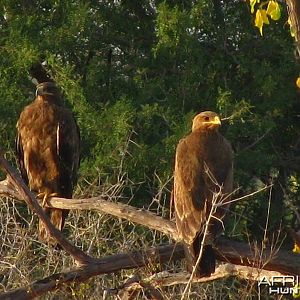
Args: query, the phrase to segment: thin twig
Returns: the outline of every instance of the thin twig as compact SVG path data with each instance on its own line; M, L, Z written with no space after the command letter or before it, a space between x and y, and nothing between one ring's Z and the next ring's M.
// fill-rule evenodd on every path
M237 154L238 156L241 153L250 149L260 142L263 139L267 136L272 129L273 128L268 128L267 131L256 140L252 143L239 151Z
M256 191L246 195L229 201L223 202L219 204L216 205L218 206L227 205L227 204L235 202L246 199L247 198L254 196L254 195L259 193L263 191L272 187L274 185L272 184L267 186L266 186Z

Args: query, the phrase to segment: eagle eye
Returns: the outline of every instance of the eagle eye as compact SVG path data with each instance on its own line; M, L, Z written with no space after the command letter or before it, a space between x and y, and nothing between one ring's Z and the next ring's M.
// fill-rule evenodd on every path
M207 116L205 117L204 118L205 121L209 121L209 117Z

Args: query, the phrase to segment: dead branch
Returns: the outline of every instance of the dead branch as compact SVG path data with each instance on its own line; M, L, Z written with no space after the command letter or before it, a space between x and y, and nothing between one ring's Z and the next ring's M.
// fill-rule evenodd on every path
M282 273L274 271L268 271L244 266L236 265L229 263L224 263L219 265L216 269L215 273L209 277L195 278L193 279L193 283L200 283L207 282L209 278L210 281L221 279L228 277L236 276L242 279L254 281L260 281L264 278L270 278L274 276L282 277ZM149 282L154 286L170 286L180 284L187 284L190 278L190 274L186 272L174 273L166 272L162 272L153 275L144 281Z
M80 249L71 244L64 236L60 231L56 229L42 208L39 204L34 195L25 184L20 176L13 167L9 165L9 164L0 151L0 165L8 175L6 190L9 186L13 186L13 192L17 191L19 194L19 198L24 200L27 204L38 216L42 220L52 236L56 239L63 249L69 253L75 260L79 265L87 264L88 263L93 262L94 259L85 253Z
M128 269L137 268L150 265L157 263L169 262L171 260L175 260L183 258L184 255L183 250L179 245L167 245L149 249L145 251L137 251L126 254L119 254L105 257L98 259L96 263L94 263L75 268L71 271L54 274L46 278L37 281L27 287L14 290L10 292L0 295L0 300L29 300L48 292L57 289L66 284L70 284L74 282L82 282L93 276L112 273L124 269Z
M171 244L173 245L160 246L143 251L136 251L125 254L120 254L104 257L91 264L75 268L73 270L54 274L46 278L39 280L24 288L17 289L0 295L0 300L29 300L48 292L59 288L66 284L77 283L85 281L91 277L99 275L113 273L125 269L130 269L153 265L158 263L163 264L173 261L181 260L184 256L184 252L181 244ZM275 275L282 276L282 274L287 274L295 276L300 275L300 256L296 254L281 250L272 258L267 258L267 262L264 266L264 269L252 267L259 264L258 257L254 256L251 247L244 243L222 239L218 242L218 259L227 260L231 262L241 262L249 266L238 266L230 264L221 265L212 276L199 279L193 279L193 282L206 282L230 276L238 276L245 279L252 280L258 280L264 276L268 278ZM189 278L188 274L184 276L175 274L163 276L160 274L149 277L149 284L155 287L185 283ZM267 271L273 267L274 271ZM266 257L270 253L266 252Z
M273 128L269 128L266 132L259 137L253 142L249 145L242 149L236 154L239 155L244 152L250 150L252 148L262 140L269 134L272 129Z
M121 202L116 203L106 200L101 197L95 197L83 199L71 199L54 197L47 200L46 206L54 208L81 210L94 210L120 218L125 219L131 222L141 224L150 228L161 232L171 237L175 240L178 240L177 230L174 222L160 217L150 212L143 209L139 209L126 204L120 203ZM24 203L22 196L16 191L7 186L7 180L0 182L0 194L13 198Z
M150 286L154 289L164 286L169 286L181 284L186 284L189 282L191 274L186 272L174 273L166 271L162 271L164 272L157 273L147 278L143 279L139 276L135 275L127 280L124 284L119 287L112 289L107 289L106 293L120 298L116 299L128 299L132 295L136 295L138 291L142 289L146 289ZM221 264L216 268L216 272L209 277L210 278L205 277L201 278L193 278L192 283L202 283L216 280L234 276L247 280L256 281L260 282L267 279L271 282L271 278L276 276L280 281L282 274L278 272L262 270L244 266L235 265L229 263Z
M234 264L246 266L272 271L281 272L279 273L295 276L300 276L300 255L296 254L291 251L284 250L264 249L263 250L259 247L254 245L248 245L247 243L239 242L224 238L220 238L216 244L217 259L221 261L228 262Z

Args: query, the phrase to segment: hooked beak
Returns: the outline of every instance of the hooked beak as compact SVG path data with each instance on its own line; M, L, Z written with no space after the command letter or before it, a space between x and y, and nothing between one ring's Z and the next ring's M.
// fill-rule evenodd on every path
M213 120L206 122L205 123L213 125L217 125L220 126L221 125L221 121L219 117L217 116L215 116Z

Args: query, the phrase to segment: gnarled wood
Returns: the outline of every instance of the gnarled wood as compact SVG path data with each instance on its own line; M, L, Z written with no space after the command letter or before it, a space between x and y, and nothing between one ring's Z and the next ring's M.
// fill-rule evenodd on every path
M128 221L143 225L172 237L174 240L178 240L177 230L174 222L160 217L150 212L143 209L139 209L120 202L116 203L107 200L100 197L96 197L81 199L72 199L53 197L47 200L46 206L55 208L79 210L94 210L120 218L128 220ZM8 187L7 179L4 181L0 182L0 194L10 197L22 202L24 201L18 192Z
M120 297L120 299L127 299L132 295L142 289L148 289L149 284L153 289L165 286L169 286L181 284L186 284L189 282L191 274L184 272L174 273L166 271L162 271L164 272L157 273L147 278L142 278L136 275L128 279L124 284L119 287L112 289L107 289L106 292L108 294ZM225 278L233 276L236 276L242 279L261 282L262 281L266 282L267 278L270 282L272 279L272 277L277 277L279 280L282 274L278 272L272 271L261 270L249 267L230 264L231 263L224 263L226 264L221 264L217 267L215 272L210 277L194 278L192 280L193 283L202 283Z
M45 293L52 290L58 289L63 285L75 282L82 282L93 276L112 273L125 269L130 269L148 266L159 263L165 263L182 259L184 258L184 251L180 244L173 244L171 245L161 246L143 251L135 251L130 253L120 254L104 257L91 264L79 267L67 272L57 273L36 282L26 287L22 288L0 295L0 300L27 300L32 299ZM229 240L221 239L218 244L218 251L223 253L218 255L218 259L227 260L230 262L241 262L249 266L240 266L229 263L222 265L209 277L198 279L193 279L193 282L206 282L230 276L236 276L250 280L259 280L265 275L268 279L272 276L282 276L282 274L287 274L295 276L300 276L300 256L283 250L277 252L275 256L267 258L268 252L265 253L261 261L257 256L253 255L253 251L247 244ZM150 282L153 286L162 286L186 283L189 278L188 274L184 276L174 274L161 278L157 275L154 275ZM264 265L264 270L250 266L258 264ZM275 269L272 271L267 271L270 269Z

